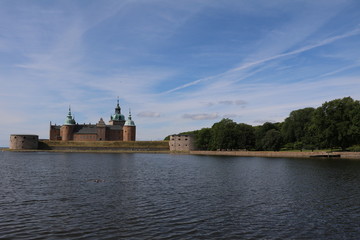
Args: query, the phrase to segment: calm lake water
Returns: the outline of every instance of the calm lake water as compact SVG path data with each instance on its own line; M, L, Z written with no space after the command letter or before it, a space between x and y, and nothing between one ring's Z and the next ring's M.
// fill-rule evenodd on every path
M113 154L0 152L0 239L358 239L360 235L360 161L350 160L227 157L155 154Z

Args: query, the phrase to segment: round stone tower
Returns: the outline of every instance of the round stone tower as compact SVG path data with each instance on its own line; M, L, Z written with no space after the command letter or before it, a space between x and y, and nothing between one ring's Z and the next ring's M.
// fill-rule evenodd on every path
M124 125L123 128L123 141L135 141L136 139L136 127L134 121L133 121L131 116L131 112L129 110L129 115L127 120L126 120Z
M65 141L73 140L73 135L74 127L76 123L73 117L72 116L70 107L69 106L69 111L67 116L66 118L63 126L61 126L60 133L62 140Z
M10 144L9 148L12 149L16 150L31 149L37 149L38 147L38 135L19 134L13 134L11 135L10 136Z

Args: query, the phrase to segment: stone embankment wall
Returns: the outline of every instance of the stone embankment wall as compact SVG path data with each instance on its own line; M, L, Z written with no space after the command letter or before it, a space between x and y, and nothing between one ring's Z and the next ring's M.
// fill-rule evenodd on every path
M126 141L128 142L120 141L59 141L51 141L43 140L39 142L39 149L45 150L66 151L83 151L114 152L124 151L143 152L168 152L169 150L168 141Z
M9 148L13 150L28 150L37 149L38 147L38 135L19 134L14 134L10 135L10 144Z
M301 158L308 158L314 156L332 157L333 156L340 155L340 158L355 159L360 159L360 152L332 152L330 153L322 151L320 152L285 152L265 151L190 151L190 154L201 155L210 155L229 156L252 157L278 157Z

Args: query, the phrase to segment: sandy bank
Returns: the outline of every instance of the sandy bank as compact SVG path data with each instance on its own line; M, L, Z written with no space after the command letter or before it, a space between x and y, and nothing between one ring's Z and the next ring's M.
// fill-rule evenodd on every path
M283 151L285 152L267 151L191 151L190 154L199 155L207 155L230 156L253 157L277 157L300 158L309 158L313 156L319 156L321 155L325 157L331 157L336 155L340 155L340 158L351 159L360 159L360 152L333 152L329 153L324 151L308 152L289 152Z

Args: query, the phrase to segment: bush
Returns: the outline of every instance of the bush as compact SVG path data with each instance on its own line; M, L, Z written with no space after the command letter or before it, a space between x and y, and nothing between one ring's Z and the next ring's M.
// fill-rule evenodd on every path
M360 145L355 145L350 147L346 150L353 152L360 152Z

